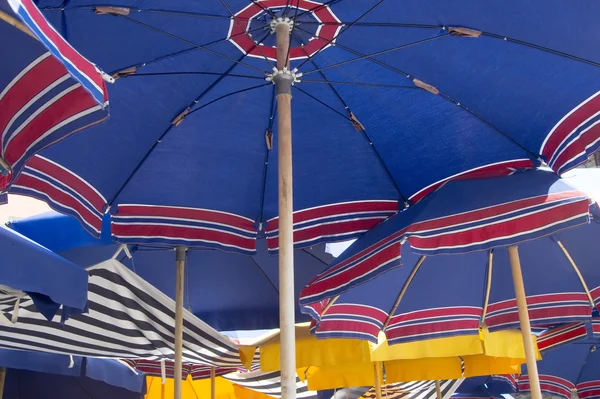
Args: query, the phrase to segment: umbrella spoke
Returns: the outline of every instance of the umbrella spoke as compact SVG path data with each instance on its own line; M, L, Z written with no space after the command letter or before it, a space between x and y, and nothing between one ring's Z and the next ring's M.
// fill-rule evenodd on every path
M230 14L233 21L240 27L242 32L246 32L244 27L239 21L236 17L234 13L231 9L227 4L225 0L220 0L220 1ZM271 68L275 68L273 64L264 53L261 47L259 42L255 42L255 46L261 54L264 59L269 65ZM261 40L262 43L266 37L265 37ZM267 33L267 37L268 36L269 33Z
M262 224L264 219L264 211L266 194L265 192L266 188L267 176L267 167L268 169L270 151L272 146L272 131L275 118L275 115L277 111L276 90L275 86L273 86L272 94L271 99L271 107L270 109L268 127L265 133L266 146L267 146L265 154L264 163L261 191L260 214L258 221L260 225L259 230L262 228Z
M225 59L235 62L235 63L258 71L264 73L265 71L252 65L245 63L241 61L220 53L205 46L197 44L193 42L153 26L137 20L127 16L120 16L127 20L147 28L156 32L172 38L179 41L186 43L199 49L210 53Z
M202 49L202 48L225 42L231 39L231 38L263 30L262 27L237 34L221 39L216 40L199 45L196 45L187 49L172 53L160 56L151 60L139 63L135 65L130 66L117 69L113 73L129 68L133 67L138 68L149 65L154 63L186 54L190 52Z
M200 106L189 111L187 114L188 115L192 114L202 109L223 99L234 95L249 91L267 86L272 85L272 83L268 82L262 84L234 91L223 95Z
M170 72L148 73L134 73L129 75L125 75L124 78L133 77L158 76L183 75L210 75L228 77L235 77L242 78L257 79L264 80L264 77L258 76L247 75L237 74L229 74L213 72L188 71L187 71L182 72Z
M361 82L339 81L333 81L311 80L304 80L303 78L302 83L317 83L333 85L350 85L370 87L392 88L405 89L421 89L413 85L399 85L385 84L371 83Z
M362 14L354 21L349 24L342 29L331 39L327 41L327 43L316 52L310 56L299 65L296 69L299 69L323 50L326 48L357 22L358 22L363 18L367 16L368 14L374 10L386 0L380 0L374 5Z

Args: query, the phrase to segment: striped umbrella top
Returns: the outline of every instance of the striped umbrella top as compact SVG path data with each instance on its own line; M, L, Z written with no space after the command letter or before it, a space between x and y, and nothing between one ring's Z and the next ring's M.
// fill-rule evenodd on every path
M48 321L36 312L32 302L28 300L21 302L18 322L11 326L0 326L0 346L6 348L70 354L83 356L133 359L140 358L155 360L165 359L174 360L174 350L175 302L114 259L111 259L89 268L89 313L72 316L62 327L59 323ZM185 310L184 315L184 327L183 358L184 362L213 366L219 368L241 368L237 345ZM0 311L11 312L14 304L9 301L0 304Z

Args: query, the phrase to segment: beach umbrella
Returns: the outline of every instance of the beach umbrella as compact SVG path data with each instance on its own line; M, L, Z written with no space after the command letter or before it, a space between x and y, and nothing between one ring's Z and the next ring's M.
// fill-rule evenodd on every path
M489 399L493 398L502 399L504 394L515 394L518 375L493 375L491 376L467 378L463 381L452 396L452 398L471 399Z
M0 67L0 108L2 112L0 118L0 191L6 189L11 180L20 173L26 161L34 154L51 144L75 132L105 119L107 115L108 97L103 77L112 82L110 77L104 74L69 45L63 38L46 20L32 0L1 0L0 5L0 34L3 38L0 48L6 56Z
M188 250L186 263L190 266L185 270L185 286L184 307L212 327L221 331L269 329L279 327L279 291L277 258L267 254L266 240L260 238L257 242L257 253L251 256L209 249ZM14 221L10 224L11 228L48 247L67 259L83 267L89 267L112 257L120 246L112 242L109 233L97 239L88 234L74 218L52 212ZM173 260L173 250L157 247L153 248L129 245L130 259L124 251L118 255L118 260L150 284L175 300L175 276ZM325 252L325 245L318 245L313 247L298 249L294 251L295 271L295 298L298 298L300 289L335 258ZM296 304L296 321L309 321L310 317L302 314Z
M51 320L62 306L63 320L71 314L84 312L87 305L88 283L88 276L85 270L25 237L3 226L0 226L0 256L3 260L0 264L0 302L3 308L8 309L12 312L10 319L0 312L0 320L2 324L11 324L17 321L19 314L19 308L22 303L31 302L35 305L31 309L42 314L39 316Z
M115 260L109 260L87 269L89 277L88 313L71 316L63 325L55 322L60 319L58 314L53 322L47 320L36 312L32 301L22 300L19 319L15 324L0 326L0 347L84 356L135 359L173 360L175 351L173 342L175 321L175 302ZM187 362L217 368L241 368L237 345L227 337L219 333L184 309L183 314L183 359ZM11 306L3 305L1 309L10 316Z
M31 161L11 190L47 200L56 208L79 218L90 231L98 234L103 214L109 207L114 216L113 233L120 242L163 244L180 247L178 272L183 273L184 247L207 246L252 253L258 233L270 237L269 248L280 252L281 322L284 333L284 379L289 378L289 398L293 398L293 246L357 236L398 209L415 202L452 177L479 174L500 174L546 162L559 173L576 165L598 148L598 55L588 44L600 34L591 16L598 11L595 4L556 3L554 8L535 0L485 5L411 1L401 8L387 1L222 0L217 2L163 4L126 1L116 4L94 1L83 4L64 4L58 0L45 0L41 8L47 18L80 51L118 79L111 92L112 112L110 121L62 141ZM292 140L296 173L292 182ZM291 113L292 90L296 112ZM291 138L292 119L297 135ZM178 296L183 307L183 287Z
M354 337L375 340L380 331L384 331L390 344L448 337L460 334L478 334L482 324L493 330L521 327L530 372L534 375L535 366L530 325L541 327L573 321L589 321L596 305L600 281L595 262L597 257L594 239L598 233L597 219L588 224L589 212L597 210L582 192L575 190L547 171L526 172L504 177L449 182L425 200L379 225L357 241L326 270L315 278L301 293L301 303L317 322L316 335L325 338Z
M88 358L82 357L5 349L0 349L0 367L2 367L3 381L1 397L5 399L35 399L48 398L81 399L99 399L108 397L118 399L142 399L146 392L145 376L132 370L116 360Z

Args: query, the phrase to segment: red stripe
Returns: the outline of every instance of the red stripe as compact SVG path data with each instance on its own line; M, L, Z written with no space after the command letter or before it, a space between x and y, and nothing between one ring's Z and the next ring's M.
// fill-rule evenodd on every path
M104 81L93 65L76 51L51 27L31 0L21 0L21 4L23 5L27 12L47 38L53 43L61 54L72 62L79 70L90 78L104 93L105 101L107 100L107 94Z
M97 105L93 98L81 86L68 93L55 102L43 111L36 117L20 132L12 139L5 151L5 157L6 161L12 164L19 160L27 151L33 143L50 129L65 120L83 111L91 108Z
M585 193L578 191L570 191L524 199L497 205L482 209L471 211L461 214L452 215L416 223L412 224L409 229L409 234L417 234L423 231L447 228L459 224L481 221L484 219L496 217L509 213L544 204L552 205L552 203L578 197L587 197Z
M542 149L542 153L548 161L550 160L564 139L580 125L597 112L600 111L600 95L596 95L589 101L580 107L556 126L545 143Z
M75 210L80 216L85 221L99 231L101 231L102 219L83 205L77 200L70 196L58 190L53 186L39 179L22 173L14 184L39 191L47 195L53 201L66 207L69 207Z
M479 320L457 320L453 321L438 321L422 324L391 328L386 329L386 335L389 340L397 339L398 338L411 337L416 340L414 336L431 334L434 333L438 333L458 331L459 335L461 331L472 330L478 330L479 326Z
M543 323L546 319L567 318L577 317L583 319L591 318L591 312L589 307L585 306L575 306L530 310L528 311L530 319L532 323ZM487 326L490 327L511 323L515 323L519 322L518 313L516 310L495 316L488 316L485 321Z
M438 189L442 185L448 181L453 180L475 178L485 178L502 176L515 172L511 169L522 169L533 168L534 164L529 160L519 160L517 161L508 161L497 164L484 166L472 171L466 172L465 173L443 179L435 183L429 187L417 193L409 198L414 202L418 202L432 192Z
M193 228L177 226L163 226L148 224L141 225L129 223L127 224L118 224L113 222L112 227L112 231L114 235L122 238L138 238L167 237L175 239L192 240L198 240L217 243L241 248L245 250L252 251L256 251L256 243L254 238L245 238L227 232L210 230L203 228Z
M450 232L431 237L421 237L409 236L408 239L412 247L423 250L427 249L431 250L443 247L456 247L479 243L494 239L500 239L504 237L527 233L535 229L543 228L553 223L563 221L574 216L587 214L589 207L589 201L585 199L583 200L562 205L551 209L544 209L532 214L526 215L510 220L501 220L485 226L477 227L461 232Z
M102 213L102 210L105 204L105 200L87 184L71 172L39 156L34 156L28 161L27 166L34 170L35 170L50 176L71 189L87 200L98 212Z
M569 162L579 155L587 153L587 146L593 143L600 138L600 124L597 124L586 131L578 138L569 144L556 159L552 164L552 168L555 170L559 170L563 165ZM582 157L587 158L585 155Z
M254 232L256 231L252 221L236 215L210 210L173 207L153 206L125 205L118 205L117 217L142 217L147 218L158 217L184 219L194 220L200 222L217 223Z
M581 383L578 384L577 387L579 389L593 388L600 387L600 380L595 380L593 381L588 381Z
M375 219L365 219L341 221L334 222L294 231L293 235L294 243L300 243L324 237L331 236L354 233L364 232L369 230L387 218L385 217ZM278 248L278 236L276 236L267 238L268 249L273 250Z
M327 316L342 315L354 315L364 317L368 317L377 320L383 324L387 318L387 313L379 309L371 307L363 306L352 304L340 304L336 303L332 305L326 314Z
M549 303L553 303L558 304L562 302L573 301L581 301L588 302L588 296L584 293L555 293L551 294L539 295L528 297L526 299L528 306ZM488 305L488 314L499 311L512 308L517 309L516 299L512 299Z
M8 91L0 101L0 109L2 109L2 113L0 113L0 134L2 134L11 118L29 101L51 84L61 77L67 74L67 72L62 64L52 56L48 56L31 69L18 80Z
M595 388L597 389L592 389L588 390L578 391L578 397L581 398L589 398L596 397L600 396L600 388Z
M375 201L373 202L357 202L338 204L333 204L320 207L302 210L294 212L293 217L294 224L297 224L318 219L342 216L347 214L373 212L385 212L396 213L398 209L398 203L394 201ZM278 218L268 220L266 232L270 233L278 229Z
M374 338L377 338L380 330L380 328L371 324L365 322L352 320L346 320L342 321L336 320L323 320L320 324L316 334L323 333L334 332L349 333L356 332L369 335Z
M482 308L476 308L464 307L456 306L458 307L428 309L394 315L391 320L390 327L400 323L419 320L453 316L458 317L464 317L471 316L479 319L482 314Z
M543 351L563 343L569 342L578 338L582 338L587 336L587 331L585 325L581 323L574 323L567 326L568 327L553 329L538 336L537 342L539 350Z
M309 297L313 295L322 293L330 289L342 286L349 283L355 279L367 274L383 264L387 263L392 259L400 257L401 245L399 243L390 245L390 246L371 257L355 265L347 270L325 280L319 280L309 284L301 293L301 298Z

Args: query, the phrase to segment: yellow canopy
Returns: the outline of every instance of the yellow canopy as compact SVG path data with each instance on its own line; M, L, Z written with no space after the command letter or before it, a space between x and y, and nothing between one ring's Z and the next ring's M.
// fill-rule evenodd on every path
M272 399L272 397L256 391L237 385L222 377L215 377L215 399ZM192 380L190 375L182 385L182 399L207 399L211 398L211 383L210 379L198 380ZM144 399L174 399L174 384L173 379L167 378L164 387L161 382L161 377L146 377L147 387L147 393Z
M431 380L454 379L463 377L462 360L464 360L464 377L497 374L509 374L520 373L520 365L526 362L521 333L517 331L503 331L491 333L486 329L482 329L479 335L450 337L393 345L388 345L384 333L380 334L379 344L375 345L367 341L352 339L329 339L319 340L310 333L308 325L297 325L296 330L296 362L300 378L306 380L310 390L331 389L352 386L375 386L374 362L383 362L386 372L386 383L422 380ZM271 335L255 345L240 347L241 360L248 366L252 361L256 348L260 350L260 367L263 372L279 370L280 345L278 335Z

